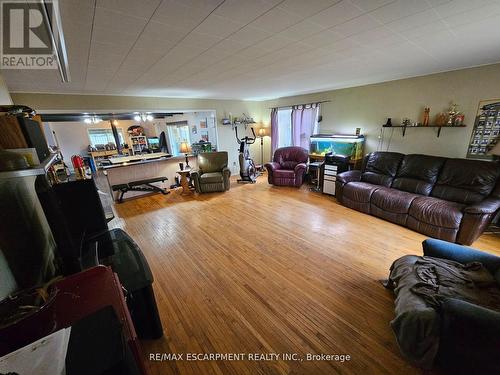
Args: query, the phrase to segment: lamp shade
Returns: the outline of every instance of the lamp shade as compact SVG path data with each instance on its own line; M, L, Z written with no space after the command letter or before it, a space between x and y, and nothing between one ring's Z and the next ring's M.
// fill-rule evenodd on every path
M500 142L497 142L495 146L488 152L488 155L493 155L500 156Z
M257 136L261 137L268 136L269 136L270 132L270 128L268 127L261 127L257 129Z
M187 142L181 142L180 148L180 152L183 153L188 153L190 150L190 148Z

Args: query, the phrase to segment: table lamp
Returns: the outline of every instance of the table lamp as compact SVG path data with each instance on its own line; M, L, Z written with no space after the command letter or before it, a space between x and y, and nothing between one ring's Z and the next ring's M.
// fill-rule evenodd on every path
M269 135L269 129L271 128L262 126L257 129L257 135L260 139L261 157L261 170L263 170L264 169L263 164L263 141L264 137Z
M186 168L190 168L188 160L188 153L190 152L190 148L187 142L181 142L180 147L180 152L185 154L185 158Z

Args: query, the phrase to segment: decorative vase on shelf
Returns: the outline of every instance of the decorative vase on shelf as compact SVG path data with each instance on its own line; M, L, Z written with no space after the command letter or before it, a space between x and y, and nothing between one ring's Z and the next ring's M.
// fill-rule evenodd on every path
M438 126L445 126L448 119L448 117L446 113L445 113L442 112L437 115L436 114L435 125Z

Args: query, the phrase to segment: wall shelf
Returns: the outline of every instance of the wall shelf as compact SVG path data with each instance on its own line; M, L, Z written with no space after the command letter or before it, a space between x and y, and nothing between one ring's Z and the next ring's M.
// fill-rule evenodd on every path
M418 126L412 126L398 125L394 125L392 126L383 126L383 129L392 128L401 128L402 130L402 136L404 137L406 133L407 128L415 129L426 128L436 128L438 129L437 133L437 137L440 137L441 131L444 128L463 128L467 126L467 125L448 126L446 125L442 126L438 125Z
M19 177L36 176L45 174L52 164L56 161L59 154L55 153L49 155L43 162L36 166L29 168L16 170L2 171L0 173L0 179L14 178Z

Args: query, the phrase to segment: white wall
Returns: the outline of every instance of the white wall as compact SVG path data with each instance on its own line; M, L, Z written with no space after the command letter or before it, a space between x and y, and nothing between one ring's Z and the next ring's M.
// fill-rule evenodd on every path
M1 74L0 75L0 105L9 105L13 104L12 100L10 95L6 84Z
M48 125L51 131L55 132L62 153L65 160L69 163L71 156L75 155L88 156L89 139L87 130L91 128L111 128L110 122L106 121L96 124L87 124L82 121L80 122L50 122ZM118 123L117 128L121 128L123 133L125 142L129 143L127 135L127 128L137 122L130 120L119 120Z

